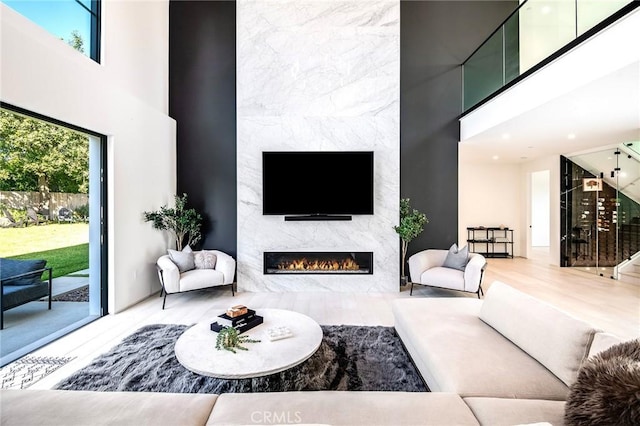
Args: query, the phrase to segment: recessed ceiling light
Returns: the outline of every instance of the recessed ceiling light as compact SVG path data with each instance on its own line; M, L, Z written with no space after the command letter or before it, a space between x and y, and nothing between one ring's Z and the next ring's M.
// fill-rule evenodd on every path
M627 173L623 171L622 171L620 172L619 172L618 176L620 177L624 177L623 178L627 176Z
M571 140L575 139L576 137L577 136L573 133L569 133L571 134L568 134L567 138Z
M543 14L547 14L551 12L551 7L549 6L543 6L541 10L541 11Z
M509 139L510 139L510 134L508 133L503 133L502 135L502 139L506 140Z
M607 157L607 160L612 160L612 157Z
M497 155L493 155L492 158L494 160L498 160L499 158L499 156Z

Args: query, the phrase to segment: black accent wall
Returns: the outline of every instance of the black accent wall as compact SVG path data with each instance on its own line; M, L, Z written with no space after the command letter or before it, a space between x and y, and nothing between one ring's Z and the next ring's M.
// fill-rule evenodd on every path
M428 248L447 248L457 240L458 191L457 185L459 127L458 118L461 112L461 64L518 5L515 1L401 1L401 196L411 198L413 206L426 213L430 221L425 228L425 232L409 245L409 254ZM185 1L171 0L169 8L169 106L170 114L177 122L177 179L178 193L187 192L190 205L204 212L206 225L203 234L202 248L216 248L237 256L236 123L235 73L236 69L236 1Z
M461 113L462 85L461 64L502 22L517 6L517 1L401 1L401 88L400 107L401 123L401 197L411 199L412 206L425 213L429 220L424 232L409 245L408 256L426 248L447 248L458 240L458 164L459 118Z
M188 205L204 213L204 220L202 248L218 249L236 257L237 251L236 130L236 1L174 1L169 3L169 115L177 121L177 193L188 193Z

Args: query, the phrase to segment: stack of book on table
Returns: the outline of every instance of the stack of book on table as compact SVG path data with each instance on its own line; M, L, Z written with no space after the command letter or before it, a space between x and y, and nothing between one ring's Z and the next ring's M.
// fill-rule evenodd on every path
M211 331L218 332L224 328L230 327L234 327L241 333L245 332L255 327L263 322L263 317L256 314L255 310L249 309L243 306L235 306L230 308L227 312L220 315L216 318L216 322L211 323Z

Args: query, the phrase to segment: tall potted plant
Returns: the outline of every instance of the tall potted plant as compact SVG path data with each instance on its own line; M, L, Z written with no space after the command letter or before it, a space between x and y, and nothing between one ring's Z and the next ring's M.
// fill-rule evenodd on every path
M143 213L145 221L150 222L155 229L168 231L174 237L177 250L182 250L186 238L186 245L192 245L197 243L201 238L201 230L202 217L194 208L186 209L187 195L186 193L181 196L175 195L175 207L162 206L159 210Z
M400 223L398 226L394 226L394 229L401 238L402 244L401 285L405 285L407 283L407 279L405 272L406 255L409 242L418 236L422 231L423 233L424 226L428 221L426 215L411 207L409 198L404 198L400 200Z

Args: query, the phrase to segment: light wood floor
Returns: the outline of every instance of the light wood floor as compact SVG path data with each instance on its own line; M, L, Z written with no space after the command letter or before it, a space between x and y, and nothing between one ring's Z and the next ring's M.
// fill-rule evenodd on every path
M166 310L161 310L162 299L156 295L119 314L106 316L44 347L32 354L36 356L70 356L76 358L63 367L30 387L34 389L48 389L73 372L83 367L100 354L105 352L142 326L157 323L191 324L199 321L210 320L232 304L243 304L255 308L278 308L294 310L309 315L321 324L385 325L392 326L391 301L397 298L409 297L409 288L404 288L398 293L376 293L372 294L315 292L279 293L238 293L232 299L229 287L205 292L196 292L168 296ZM512 259L490 259L483 286L488 291L493 280L499 280L553 305L597 327L628 339L640 337L640 286L612 280L565 268L552 267L539 261L516 258ZM476 297L471 295L415 285L413 297Z

